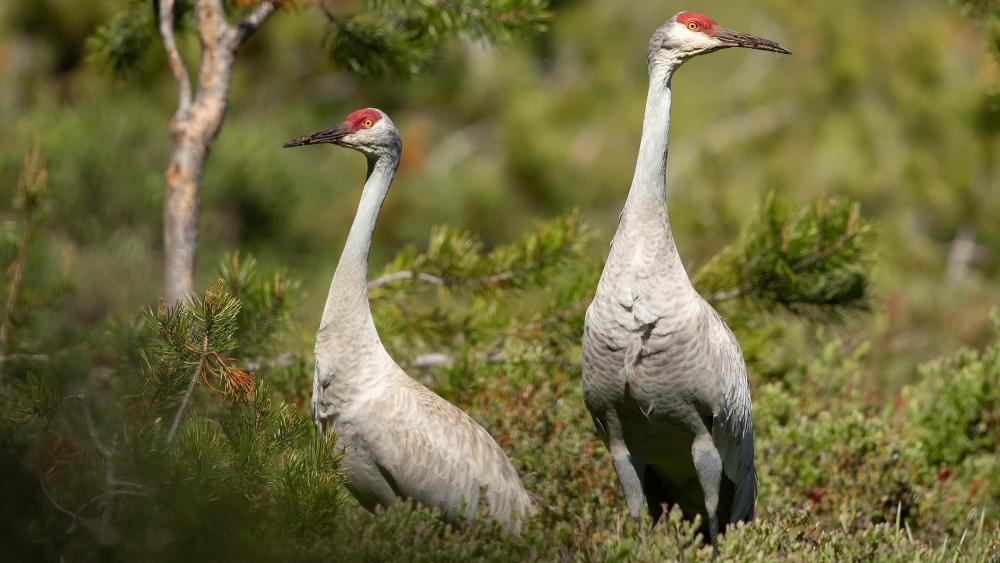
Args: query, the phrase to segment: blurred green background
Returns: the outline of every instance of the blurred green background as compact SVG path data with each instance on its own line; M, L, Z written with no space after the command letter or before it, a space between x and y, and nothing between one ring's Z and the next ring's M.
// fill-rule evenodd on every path
M225 251L238 249L256 254L265 270L281 265L303 282L292 345L307 350L365 175L360 155L327 147L282 151L284 140L330 125L358 106L386 109L403 133L405 159L378 226L371 264L378 269L405 244L423 245L431 226L444 223L475 231L491 244L509 241L537 221L577 207L593 230L593 256L604 256L631 179L646 91L645 44L654 27L682 8L704 11L723 25L780 41L795 53L791 58L733 49L686 64L675 79L669 180L671 216L682 255L691 272L734 238L769 189L802 205L823 193L857 199L879 235L873 314L849 319L843 349L870 339L869 384L892 393L915 374L915 365L964 345L979 346L992 339L988 313L999 301L1000 212L997 117L983 101L1000 74L977 24L945 0L815 3L780 0L753 2L611 2L568 0L553 2L550 31L512 47L454 41L440 60L413 78L361 79L335 67L324 51L325 17L306 3L279 12L239 53L228 115L206 167L199 228L198 286L208 286ZM16 212L10 207L24 150L38 137L48 158L51 193L29 268L51 285L24 288L24 300L47 303L42 323L53 350L72 343L75 331L156 302L161 288L163 173L171 151L168 126L177 94L158 44L127 76L117 76L87 58L86 39L124 5L112 0L5 0L0 7L0 213L5 222L3 253L14 253ZM180 46L194 60L197 40L188 33Z

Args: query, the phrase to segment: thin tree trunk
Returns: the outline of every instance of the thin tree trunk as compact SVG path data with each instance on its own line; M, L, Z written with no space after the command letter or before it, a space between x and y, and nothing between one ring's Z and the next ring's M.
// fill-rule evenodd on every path
M173 14L174 0L160 0L159 28L170 66L178 85L178 106L171 123L174 148L166 174L167 188L164 213L164 290L166 301L173 305L193 292L198 210L201 182L209 150L221 127L228 102L235 54L240 45L273 13L277 5L274 1L262 1L239 25L233 26L226 19L221 0L197 0L195 4L196 23L201 49L198 85L193 97L190 79L176 45L173 30Z

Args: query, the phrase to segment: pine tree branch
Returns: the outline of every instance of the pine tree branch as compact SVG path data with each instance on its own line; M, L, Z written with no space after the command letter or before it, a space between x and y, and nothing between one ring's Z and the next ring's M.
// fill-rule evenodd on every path
M181 403L175 415L165 443L169 446L174 439L179 428L182 418L190 403L198 380L203 374L209 354L208 348L209 344L208 334L206 334L203 339L202 348L197 366L193 373Z
M701 268L694 279L695 285L708 301L714 304L739 299L749 305L775 309L781 308L798 315L835 319L847 312L866 308L868 301L867 288L873 254L870 228L860 216L858 205L847 200L821 199L811 206L796 212L774 199L773 194L767 197L758 218L748 224L738 242L719 253Z
M581 255L585 228L579 225L577 214L573 213L540 226L538 231L526 236L520 241L484 252L480 241L470 234L447 228L437 228L432 234L426 251L420 255L411 249L404 250L385 269L389 271L369 282L368 289L373 290L404 281L419 281L440 287L518 287L532 283L532 277L539 275Z
M796 265L796 269L805 269L832 256L843 249L846 244L856 235L855 227L858 219L858 208L851 206L847 224L843 234L833 243L804 258ZM817 244L821 243L822 239L818 239Z
M189 110L192 100L192 89L190 77L178 49L174 33L174 10L175 0L160 0L159 9L159 30L167 56L167 60L177 84L178 94L177 111L178 115Z
M853 207L850 212L847 226L844 233L834 242L801 259L798 263L791 266L792 272L799 272L805 270L811 266L827 259L843 249L848 242L856 235L855 227L858 216L857 208ZM732 300L743 296L745 292L743 288L735 288L718 292L705 296L706 300L714 304Z

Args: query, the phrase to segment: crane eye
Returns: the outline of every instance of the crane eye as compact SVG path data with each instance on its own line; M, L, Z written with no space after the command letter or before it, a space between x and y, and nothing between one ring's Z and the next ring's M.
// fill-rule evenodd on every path
M689 30L696 31L699 29L699 24L693 21L687 24L687 27Z
M374 122L371 118L367 118L362 121L361 125L365 128L371 128L374 124Z

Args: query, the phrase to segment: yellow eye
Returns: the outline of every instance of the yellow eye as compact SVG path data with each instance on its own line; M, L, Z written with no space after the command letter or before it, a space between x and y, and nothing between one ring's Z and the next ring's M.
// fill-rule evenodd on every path
M699 24L693 21L687 24L687 27L689 30L696 31L699 29Z
M370 128L374 125L374 121L370 118L367 118L362 121L362 126L365 128Z

